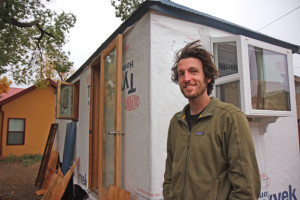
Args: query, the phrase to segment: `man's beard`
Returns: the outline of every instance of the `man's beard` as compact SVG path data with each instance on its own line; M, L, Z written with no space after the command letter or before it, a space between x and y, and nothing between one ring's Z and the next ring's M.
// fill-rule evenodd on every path
M203 96L203 93L207 91L207 84L203 83L201 85L197 85L197 86L196 90L192 93L190 94L189 92L185 92L183 87L180 86L180 89L185 98L190 99L190 100L195 99L201 96L202 94Z

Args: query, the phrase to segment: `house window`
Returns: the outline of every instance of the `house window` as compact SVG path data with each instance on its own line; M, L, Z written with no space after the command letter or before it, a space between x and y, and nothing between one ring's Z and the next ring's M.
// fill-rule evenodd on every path
M233 104L238 107L240 107L240 94L239 89L240 91L239 81L233 81L235 82L224 83L226 84L221 84L217 86L216 87L216 93L220 100L224 102L229 102Z
M290 95L289 82L287 62L287 56L283 54L261 48L250 45L248 46L249 62L250 75L251 97L252 109L272 110L291 111L290 98L289 100Z
M7 141L7 145L22 145L24 144L25 132L25 119L21 119L9 118L8 120L8 124Z
M216 66L220 72L220 77L215 82L216 89L213 94L222 101L234 104L238 107L248 116L258 117L261 116L291 116L296 114L296 105L295 98L290 98L296 96L292 88L293 82L292 54L291 50L242 36L233 36L218 38L211 38L214 60Z
M243 95L243 90L241 90L242 76L241 63L241 44L240 39L239 41L237 37L231 37L220 38L212 38L213 44L213 49L214 61L216 66L220 73L220 77L215 82L216 88L215 93L216 97L225 102L231 103L240 108L244 106L242 99Z
M236 42L234 41L232 42L226 42L214 43L214 47L215 63L220 73L220 77L222 77L238 73L237 53Z
M78 120L79 98L79 89L80 83L79 81L74 84L70 83L64 82L59 81L58 85L57 100L57 107L56 118L59 119L70 119L76 121Z

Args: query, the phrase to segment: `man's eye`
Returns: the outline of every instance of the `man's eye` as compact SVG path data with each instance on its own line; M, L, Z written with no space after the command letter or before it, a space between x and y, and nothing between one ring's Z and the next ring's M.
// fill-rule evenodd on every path
M180 72L178 74L179 78L180 77L184 75L184 73Z
M193 71L190 73L195 74L199 71L195 70L191 70Z

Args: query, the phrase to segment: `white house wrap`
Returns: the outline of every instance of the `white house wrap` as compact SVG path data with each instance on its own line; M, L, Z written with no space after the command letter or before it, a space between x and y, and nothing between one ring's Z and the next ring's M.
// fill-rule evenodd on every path
M163 199L162 192L162 185L165 165L167 132L170 118L188 103L181 93L178 85L171 81L171 70L174 60L174 53L191 41L200 40L204 47L216 57L214 49L214 43L227 40L236 42L236 52L230 52L238 58L232 67L222 68L231 70L230 75L222 77L216 84L222 92L218 93L214 88L214 96L237 103L249 118L252 136L254 141L261 175L262 186L260 200L296 199L300 198L300 168L298 132L292 54L300 52L299 47L258 33L182 6L169 1L159 0L150 0L141 5L139 9L112 34L74 75L67 81L74 84L80 80L78 98L78 113L77 132L73 160L80 157L80 161L74 173L73 184L78 185L89 194L89 199L98 199L97 195L92 192L91 179L98 179L89 172L93 166L97 168L99 163L91 161L92 138L90 127L91 118L90 107L92 92L93 68L99 61L101 53L118 34L123 34L122 44L121 117L121 182L120 187L131 193L131 199L142 200L147 199L156 200ZM274 97L266 97L264 107L258 109L253 107L258 97L251 96L251 88L255 82L250 78L248 50L249 45L281 54L286 58L286 63L277 62L274 71L287 78L278 80L278 84L285 85L283 92L276 87L272 92L277 88L280 93L276 98L285 98L279 100L280 106L284 100L286 107L278 108L273 102ZM55 148L62 157L63 153L66 125L71 119L57 119L59 127L55 143ZM273 109L268 107L268 101L275 105ZM239 82L228 87L225 86L235 81ZM97 144L102 148L101 139ZM100 168L99 173L107 173ZM272 93L268 90L264 95ZM97 161L102 158L95 156ZM93 87L99 88L102 86L98 85ZM103 134L99 128L99 135ZM107 137L117 137L113 135Z

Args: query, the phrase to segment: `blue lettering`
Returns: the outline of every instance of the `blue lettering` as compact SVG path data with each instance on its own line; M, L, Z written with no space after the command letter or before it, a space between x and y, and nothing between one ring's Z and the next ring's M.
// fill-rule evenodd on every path
M268 192L262 192L259 197L260 198L267 197L268 196Z
M288 193L289 192L285 191L283 192L282 193L282 200L284 200L288 198Z
M275 193L274 195L273 193L274 200L281 200L281 193L278 193L278 198Z
M87 184L86 173L84 176L81 174L79 174L79 179L82 184L86 186L87 186Z
M128 64L130 69L133 68L133 60L131 60Z
M295 194L296 189L293 189L291 185L289 185L289 200L293 200L291 199L297 200L297 198Z
M130 75L130 87L128 81L127 70L124 75L124 78L122 90L129 89L128 91L128 95L129 94L136 92L136 88L134 88L133 83L133 79L134 77L132 72Z
M272 194L269 196L269 200L297 200L296 194L295 193L296 191L297 190L292 188L292 185L289 185L289 189L288 191L284 191L277 194ZM264 196L266 192L260 194L260 198L264 197L266 196Z
M125 86L127 90L129 88L128 84L127 71L126 71L124 76L124 80L122 90L126 89L125 88Z
M136 92L136 88L133 88L133 73L131 73L131 80L130 91L129 89L128 94L130 94Z
M125 70L133 68L134 66L133 60L130 61L124 65L122 66L122 70L125 71Z

